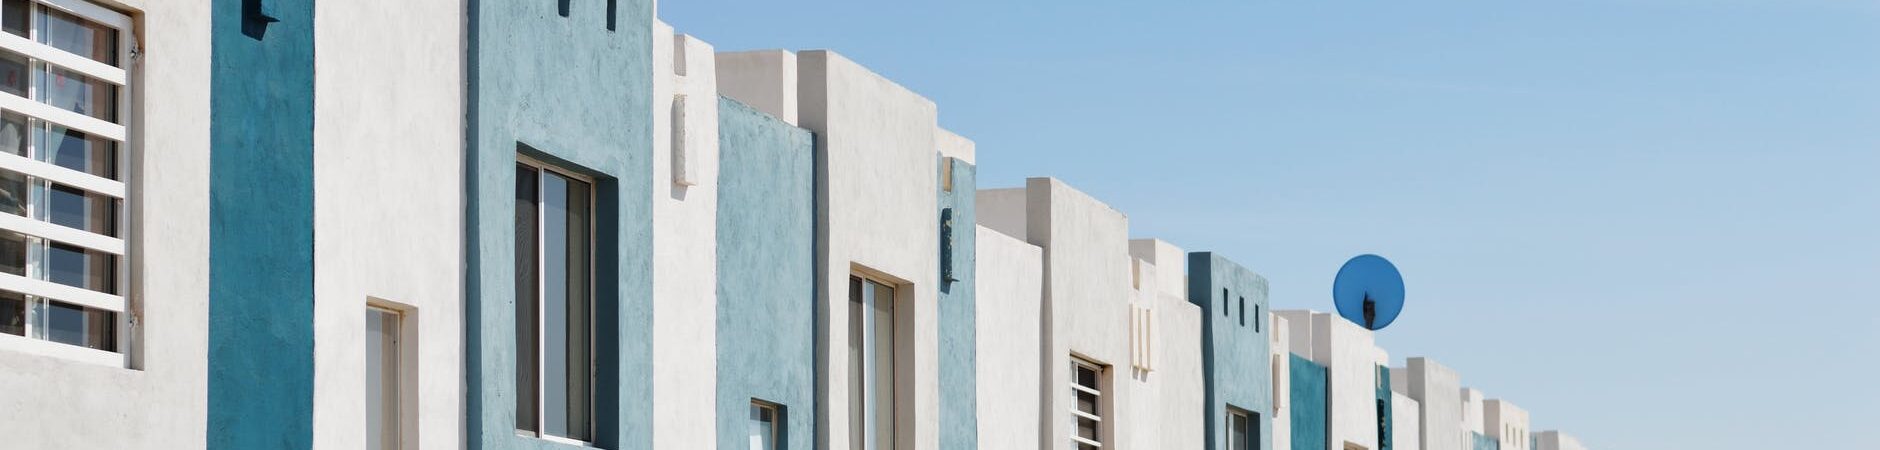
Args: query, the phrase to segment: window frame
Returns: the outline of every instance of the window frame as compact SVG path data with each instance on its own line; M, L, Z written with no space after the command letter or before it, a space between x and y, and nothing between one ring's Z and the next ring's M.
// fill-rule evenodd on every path
M754 398L750 400L751 409L769 412L771 419L769 423L767 442L771 444L770 448L760 450L774 450L787 447L781 440L785 433L786 421L784 415L786 409L783 405Z
M394 389L390 397L381 392L381 402L392 402L392 417L380 417L381 425L390 425L390 433L395 437L396 445L391 449L395 450L405 448L407 438L411 435L408 431L414 423L409 417L415 392L408 392L413 386L407 380L416 378L413 369L414 360L407 350L414 346L409 345L408 321L411 317L410 313L403 309L373 301L369 301L366 306L368 321L372 319L371 313L383 314L391 318L393 327L388 334L395 339L391 347L394 351L389 368L393 371L391 385ZM367 408L385 408L383 404L373 405L368 402ZM382 383L386 380L369 380L373 383ZM368 442L374 437L368 435Z
M518 435L558 443L581 446L592 446L598 438L596 387L599 383L599 356L597 350L599 317L596 306L599 302L596 264L599 258L599 249L596 231L599 223L598 210L599 184L594 177L518 153L515 164L537 170L535 194L535 248L535 353L535 430L522 429L518 423L515 430ZM587 353L588 401L587 428L590 441L546 433L547 413L545 409L547 368L543 356L546 352L546 285L542 277L546 270L545 246L547 227L543 226L547 219L545 203L541 200L545 194L546 174L552 174L575 181L586 183L587 239L586 289L588 306L588 341ZM518 371L522 362L517 361Z
M875 349L886 345L890 353L886 371L881 371L880 361L875 361L874 373L878 379L885 373L886 380L866 378L869 358L878 355L879 351L871 353L866 350L865 339L875 339L880 333L869 329L864 325L851 320L846 331L852 338L858 332L864 339L863 343L850 342L850 346L863 345L864 360L851 357L848 362L851 386L847 387L852 397L855 389L861 389L863 398L850 398L849 416L851 448L864 449L871 445L866 438L870 424L880 424L885 422L892 435L886 442L887 450L901 448L903 440L910 438L902 421L911 418L905 410L910 400L901 383L904 378L904 365L912 362L904 354L906 349L904 335L911 332L909 320L915 312L903 310L899 300L908 284L880 275L861 267L853 267L849 274L850 292L847 301L852 309L859 303L864 321L875 312L877 306L868 303L865 291L877 287L885 289L889 295L884 299L875 294L876 304L887 302L889 313L885 326L889 327L887 342L874 342ZM867 389L872 384L877 392L886 392L890 397L887 408L877 408L874 418L868 414ZM859 419L864 424L857 429L854 424ZM880 444L884 437L876 435L876 444ZM877 327L884 325L879 319L875 321ZM864 369L862 374L854 373L857 368ZM859 402L862 408L853 407Z
M27 156L0 151L0 168L23 175L28 194L57 184L97 194L116 202L116 216L110 219L114 236L65 226L37 218L39 205L29 202L24 216L0 212L0 228L27 236L26 276L0 273L0 287L27 297L22 311L28 328L20 335L0 333L0 349L102 365L136 369L138 359L139 290L131 275L138 260L131 248L138 235L133 223L137 198L134 164L139 145L130 138L142 115L134 108L139 72L137 29L130 15L88 0L26 0L26 37L0 31L0 49L20 56L27 88L23 96L0 91L0 109L23 118L20 144ZM111 351L34 338L35 310L50 309L50 301L83 308L88 315L95 310L110 315ZM51 134L56 127L115 143L109 163L115 179L71 169L35 158L34 133ZM52 241L110 255L112 294L35 278L46 264L47 250L32 255L33 248L49 248ZM65 70L114 87L115 120L104 120L40 101L39 73ZM115 32L115 65L108 64L40 42L42 12L63 12Z
M1231 405L1226 408L1225 424L1226 438L1227 442L1225 446L1227 450L1257 450L1257 431L1254 413ZM1235 418L1240 418L1247 429L1241 431L1241 448L1236 448L1234 444Z

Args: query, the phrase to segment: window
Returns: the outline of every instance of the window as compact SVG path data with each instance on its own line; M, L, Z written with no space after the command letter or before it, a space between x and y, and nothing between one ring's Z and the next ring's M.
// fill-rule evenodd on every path
M130 322L122 314L129 309L126 244L127 150L128 68L132 36L129 17L83 0L0 0L0 34L0 63L0 347L116 365L125 364Z
M593 198L592 184L580 176L524 160L516 166L516 267L517 428L529 434L553 440L591 441L593 437L591 421L594 377L592 260Z
M1238 303L1239 325L1242 326L1246 326L1246 304L1244 296L1238 298Z
M1246 411L1237 408L1229 407L1228 410L1226 428L1228 432L1228 450L1258 450L1259 431L1256 425L1257 421L1253 420L1254 415Z
M896 436L895 318L894 288L885 283L857 276L851 276L849 282L849 381L851 448L859 450L890 450L895 448Z
M782 410L780 406L757 400L752 400L748 429L748 450L775 450L780 447L778 443L781 436L783 419L781 414Z
M400 351L401 318L399 312L375 307L367 307L366 364L367 404L367 450L395 450L400 448L402 409L400 399L400 369L402 358Z
M1072 393L1075 399L1072 412L1076 423L1074 433L1071 437L1073 447L1079 450L1094 450L1102 447L1103 434L1103 402L1101 384L1102 367L1081 359L1073 359L1071 368L1072 372Z
M1261 313L1260 307L1257 303L1254 307L1253 321L1254 325L1254 333L1261 333L1261 323L1264 317Z
M1222 288L1222 301L1221 308L1224 317L1232 316L1229 309L1230 305L1229 306L1230 299L1228 290L1226 288Z

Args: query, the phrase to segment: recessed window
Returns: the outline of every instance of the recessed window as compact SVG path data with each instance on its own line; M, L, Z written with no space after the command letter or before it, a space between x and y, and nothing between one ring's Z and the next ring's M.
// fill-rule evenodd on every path
M750 410L750 415L747 430L749 450L775 450L779 448L779 440L782 434L783 419L781 406L761 401L753 400Z
M0 191L0 275L0 346L122 365L123 356L89 351L118 352L128 346L127 293L128 280L125 201L130 185L126 180L129 92L134 71L126 70L132 32L130 17L84 0L0 0L0 31L24 38L0 41ZM71 347L45 347L30 340L12 340L8 335L64 344Z
M525 160L516 166L515 267L516 273L517 429L540 437L585 442L592 440L593 371L593 184L580 176Z
M1224 317L1230 317L1231 313L1229 309L1230 305L1230 297L1227 289L1223 287L1221 299L1222 298L1221 309Z
M1103 367L1082 359L1074 358L1071 365L1072 379L1071 392L1075 400L1072 412L1076 425L1071 438L1073 447L1079 450L1096 450L1102 447L1104 426L1103 422L1105 413L1102 383Z
M896 351L894 288L886 283L858 276L851 276L849 282L849 383L851 448L862 450L892 450L896 444Z
M1246 304L1244 296L1238 298L1238 303L1239 325L1242 326L1246 326Z
M1257 303L1254 307L1253 321L1255 334L1261 332L1261 323L1264 317L1261 313L1261 308Z
M367 323L365 356L366 366L367 450L396 450L400 448L402 408L400 383L402 355L400 351L401 316L397 311L368 306L366 314Z
M1256 419L1257 414L1229 406L1226 421L1228 444L1226 448L1230 450L1258 450L1259 431Z

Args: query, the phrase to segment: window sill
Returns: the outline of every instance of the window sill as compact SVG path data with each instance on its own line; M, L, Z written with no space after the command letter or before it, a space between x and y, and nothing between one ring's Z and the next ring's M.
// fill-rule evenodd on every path
M126 362L123 354L36 339L10 334L0 333L0 350L42 356L95 365L118 368L125 368Z

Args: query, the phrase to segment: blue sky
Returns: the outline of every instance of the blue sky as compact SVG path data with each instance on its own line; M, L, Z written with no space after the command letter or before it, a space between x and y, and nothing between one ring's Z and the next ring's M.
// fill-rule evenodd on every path
M982 187L1018 186L1028 176L1058 177L1128 213L1134 235L1222 253L1269 277L1275 307L1330 310L1330 279L1345 258L1371 251L1393 259L1407 278L1407 311L1379 340L1397 358L1426 354L1462 372L1465 383L1534 411L1535 430L1563 428L1597 449L1695 448L1728 449L1859 447L1880 400L1880 190L1880 2L1848 0L1667 0L1540 2L1448 1L1025 2L961 0L932 2L669 0L660 6L662 19L723 49L831 48L937 101L943 126L977 141Z

